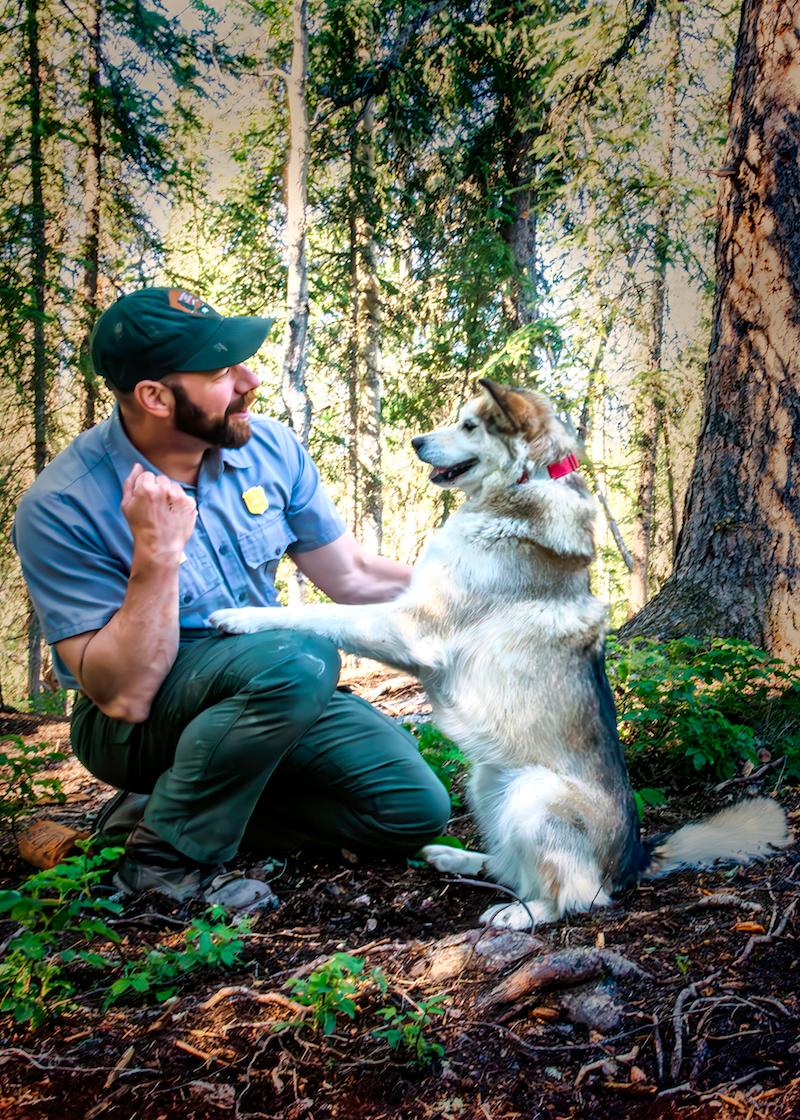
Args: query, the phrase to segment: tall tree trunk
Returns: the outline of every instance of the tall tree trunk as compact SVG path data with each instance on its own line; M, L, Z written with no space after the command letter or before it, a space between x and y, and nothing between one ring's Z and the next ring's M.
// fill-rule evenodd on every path
M97 379L91 364L89 343L92 328L99 312L98 293L102 167L102 108L100 98L101 40L101 0L88 0L85 21L90 33L90 62L88 76L88 117L87 122L83 198L86 228L82 253L83 271L79 294L81 346L79 359L84 388L81 426L84 431L96 422L96 406L99 393Z
M662 138L662 182L659 192L655 231L653 277L648 335L648 367L642 385L645 398L641 411L638 444L641 456L640 461L632 549L633 567L631 573L629 596L629 617L638 612L648 600L648 581L653 525L656 466L659 436L663 424L664 412L662 374L667 265L669 252L670 218L676 125L677 88L680 59L680 13L673 5L669 12L669 54L664 94L664 116Z
M374 138L375 123L373 101L369 98L353 131L350 156L351 312L350 376L351 402L350 462L355 486L353 494L354 528L364 546L375 552L380 550L382 538L381 417L381 346L380 290L377 272L377 247L375 239L376 188Z
M623 635L722 634L753 641L780 656L795 657L800 647L800 498L798 494L800 403L798 364L800 345L800 122L796 93L800 85L800 0L744 0L737 46L730 114L730 133L721 179L716 257L717 284L702 424L673 573L658 596L623 629Z
M306 225L307 221L307 186L310 146L306 93L308 56L307 0L293 0L293 50L290 70L286 78L290 128L289 149L286 173L286 192L287 220L286 234L288 255L286 339L282 373L283 394L293 427L304 446L308 445L311 422L311 404L305 384L306 344L309 310Z
M539 314L537 282L537 218L535 193L531 185L533 166L529 153L531 138L527 133L514 129L508 141L505 162L506 179L511 189L511 217L503 228L503 236L508 248L513 268L513 275L504 297L504 310L509 331L517 330L535 321Z
M311 403L305 382L306 346L309 312L307 261L307 186L310 151L310 140L306 93L308 51L307 0L293 0L293 48L290 69L286 81L290 128L289 149L286 172L286 194L287 216L286 234L288 255L286 340L282 372L282 391L292 426L304 446L308 446L312 416ZM288 582L289 600L292 606L305 600L305 578L298 568L293 570Z
M33 412L34 446L34 470L37 475L44 469L49 457L47 442L47 361L45 328L47 272L47 235L44 193L44 175L42 93L39 17L40 13L38 0L26 0L25 37L29 83L28 101L29 109L29 145L31 208L31 235L32 351L31 396ZM35 614L30 611L28 630L28 694L34 698L41 690L41 633Z

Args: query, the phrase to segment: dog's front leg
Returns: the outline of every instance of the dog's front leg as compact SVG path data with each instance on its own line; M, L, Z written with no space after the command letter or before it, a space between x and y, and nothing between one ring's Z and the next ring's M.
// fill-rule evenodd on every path
M391 603L362 605L324 604L282 608L249 608L222 610L211 615L209 621L222 632L234 634L249 633L271 629L288 629L314 633L327 638L347 653L380 661L416 674L419 669L436 667L438 643L420 633L411 613Z

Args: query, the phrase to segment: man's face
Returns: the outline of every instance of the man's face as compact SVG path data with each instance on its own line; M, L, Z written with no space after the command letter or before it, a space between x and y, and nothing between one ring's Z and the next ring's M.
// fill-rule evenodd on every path
M173 393L175 404L173 416L176 430L216 447L233 448L241 447L250 439L251 433L248 408L255 394L259 379L244 364L220 370L179 375L169 375L165 382Z

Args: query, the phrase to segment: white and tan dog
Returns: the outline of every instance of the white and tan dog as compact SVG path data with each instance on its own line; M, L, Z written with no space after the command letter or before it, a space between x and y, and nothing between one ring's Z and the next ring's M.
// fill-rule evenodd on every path
M644 877L727 858L745 863L789 842L783 810L771 799L753 799L648 843L640 840L637 814L616 727L615 709L603 664L606 607L590 593L588 567L593 557L594 501L577 470L576 443L543 395L482 380L482 395L464 407L455 426L412 440L419 458L432 466L431 481L463 490L467 500L430 539L416 564L408 591L394 602L364 606L330 605L289 608L248 608L215 612L210 621L226 632L245 633L274 628L307 630L329 638L348 653L378 659L418 675L430 698L436 723L471 759L470 800L487 853L429 844L422 853L439 870L470 875L483 871L518 895L521 903L494 905L481 916L484 923L520 928L609 903L611 892Z

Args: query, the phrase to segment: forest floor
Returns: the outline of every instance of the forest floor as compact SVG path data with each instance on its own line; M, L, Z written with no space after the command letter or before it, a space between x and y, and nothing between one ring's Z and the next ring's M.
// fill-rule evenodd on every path
M800 1116L800 976L797 903L800 898L800 857L792 850L757 866L684 874L641 886L605 909L527 934L477 930L477 914L502 896L413 865L296 853L270 873L282 906L255 919L240 963L225 971L192 972L167 1004L120 1003L105 1011L96 972L88 972L80 1007L33 1030L0 1018L0 1117L96 1120L235 1117L277 1120L496 1120L588 1117L787 1118ZM364 974L381 968L388 985L384 993L364 979L353 1021L341 1017L327 1038L304 1024L275 1030L275 1023L293 1018L286 981L306 976L341 950L365 960ZM130 903L112 923L122 938L121 951L169 942L203 908L146 895ZM377 1009L392 1003L408 1022L433 996L444 996L444 1016L430 1015L425 1036L444 1050L429 1066L417 1064L372 1033L383 1025ZM700 786L647 814L646 832L652 834L756 792L772 792L778 778L773 770L755 787L741 781L717 792ZM53 769L69 795L66 804L41 807L36 814L82 828L109 792L70 758ZM397 718L425 712L425 700L407 679L371 673L346 682ZM0 735L11 732L69 750L66 722L0 712ZM7 835L0 850L0 886L16 887L30 872ZM782 785L778 795L798 828L800 789ZM459 809L451 830L466 842L472 838L472 821ZM574 983L592 963L600 979ZM13 924L0 922L0 946L7 943ZM518 969L513 993L506 976Z

